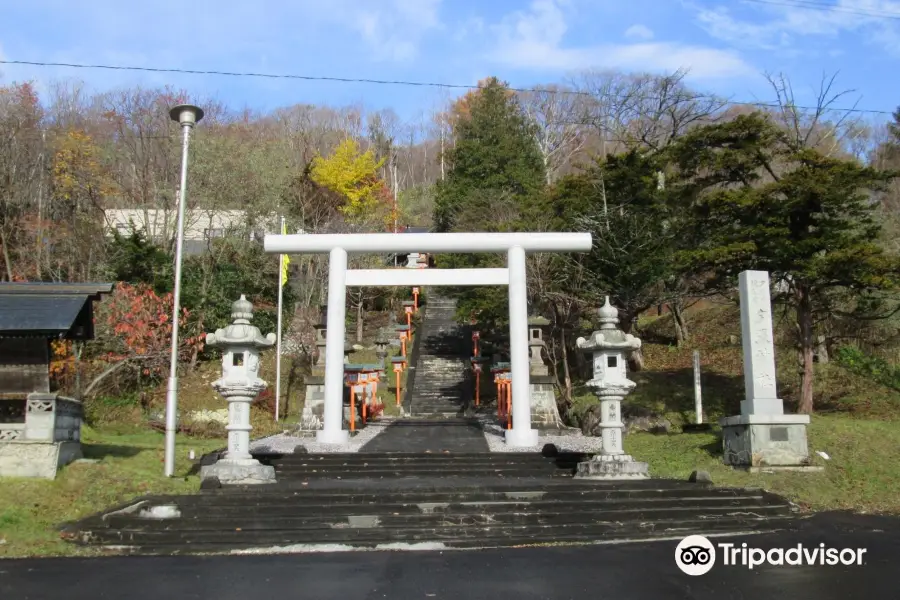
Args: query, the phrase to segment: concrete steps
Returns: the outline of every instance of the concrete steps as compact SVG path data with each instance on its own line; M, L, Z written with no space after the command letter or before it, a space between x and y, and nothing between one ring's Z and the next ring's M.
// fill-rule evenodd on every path
M469 367L468 356L469 339L455 320L456 302L445 298L434 298L426 305L424 317L419 332L422 337L420 353L416 365L416 378L410 397L410 412L415 417L454 416L461 414L465 411L468 392L466 381L466 371Z
M767 531L793 526L796 520L788 501L758 489L725 489L679 481L653 479L629 482L596 482L572 479L573 466L586 457L574 453L549 456L526 453L462 454L383 454L273 455L265 459L278 470L278 484L220 489L187 496L149 496L66 527L63 536L80 544L113 547L143 554L218 552L291 546L370 548L394 544L427 544L433 548L461 548L646 539L663 536ZM177 510L168 518L145 518L140 511L169 505Z

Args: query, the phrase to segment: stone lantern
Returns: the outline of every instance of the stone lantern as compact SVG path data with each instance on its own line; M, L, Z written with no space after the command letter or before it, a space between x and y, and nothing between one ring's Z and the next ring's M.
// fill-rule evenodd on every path
M388 350L387 349L389 342L383 328L379 328L375 341L376 351L376 356L383 366L384 361L388 354Z
M556 400L554 378L550 376L549 366L544 362L543 353L546 349L545 332L551 321L541 316L533 316L528 319L528 340L530 360L529 365L529 388L532 424L536 427L545 431L566 429L559 413Z
M314 325L316 336L315 342L316 350L315 360L312 367L317 371L324 371L327 328L325 322Z
M614 480L648 478L648 463L638 462L624 452L622 440L624 425L621 419L621 401L636 386L635 382L628 380L626 374L627 360L630 354L640 348L641 340L618 329L618 310L611 306L606 296L606 302L598 312L601 324L600 330L592 333L589 339L578 338L576 347L593 355L593 377L587 384L599 398L601 407L601 420L602 450L590 460L578 464L576 477L582 478Z
M529 331L528 339L530 360L529 368L532 375L537 375L544 376L549 375L549 371L548 366L544 363L542 355L542 350L546 348L546 343L543 338L544 328L550 324L549 320L540 316L534 316L528 319Z
M222 365L222 377L211 384L228 401L228 447L224 457L214 464L201 468L201 479L216 477L222 484L240 484L273 483L275 479L274 467L262 465L249 453L250 415L250 404L257 395L267 387L267 383L259 378L259 354L261 349L272 347L276 340L276 335L271 333L264 337L258 328L250 324L253 305L243 295L232 304L232 315L233 323L206 336L206 343L210 346L221 348L223 354Z

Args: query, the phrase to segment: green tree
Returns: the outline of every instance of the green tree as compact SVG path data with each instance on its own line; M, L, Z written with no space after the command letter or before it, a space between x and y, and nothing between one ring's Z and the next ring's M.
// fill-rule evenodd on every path
M456 231L464 214L473 215L483 223L492 222L484 216L491 213L492 201L508 195L521 200L541 190L545 179L543 160L535 140L533 126L528 122L518 101L506 84L490 77L473 95L465 97L464 110L456 119L453 135L455 145L447 154L449 170L445 180L438 184L435 211L435 223L439 231Z
M777 297L794 310L802 368L799 412L810 413L813 409L813 358L817 328L822 320L835 313L853 311L858 317L875 318L889 314L871 300L880 292L897 288L900 264L877 244L880 226L873 216L872 192L882 188L894 175L863 166L855 161L827 157L815 150L790 144L785 132L760 113L736 117L733 121L696 128L673 145L671 155L682 179L678 189L682 208L695 213L697 246L679 255L696 270L709 272L717 283L732 290L738 272L748 269L764 270L787 291Z
M673 274L674 264L672 259L679 242L679 221L665 201L665 192L658 187L659 159L636 150L620 155L610 155L582 173L562 179L554 194L554 203L561 209L580 207L581 214L567 220L577 229L591 232L594 242L591 252L571 258L589 274L584 296L591 302L602 302L603 295L610 295L620 311L621 326L628 331L639 314L664 300L663 282Z
M454 110L454 146L447 154L449 170L445 179L437 185L434 216L435 228L439 231L495 231L534 230L527 217L543 188L545 177L543 161L535 140L534 132L515 96L504 83L494 77L481 83L479 89L461 98ZM507 317L507 299L505 291L488 288L471 288L453 291L459 298L460 318L477 319L481 328L487 330L504 327ZM496 254L441 255L436 260L440 267L477 267L500 266L505 263L505 258Z
M233 237L211 239L212 248L207 252L185 258L183 276L182 303L190 312L188 323L190 330L194 335L227 326L231 321L231 305L243 293L254 305L253 323L266 333L274 331L277 325L277 299L279 279L278 260L271 255L266 254L260 244L249 240ZM285 285L283 303L288 318L294 300L291 285ZM199 348L191 356L191 366L197 364Z
M150 286L155 293L159 295L171 292L173 287L173 257L160 247L148 239L142 230L136 229L132 222L130 235L123 235L118 231L113 231L112 237L107 244L107 268L109 275L116 281L134 285L143 284Z

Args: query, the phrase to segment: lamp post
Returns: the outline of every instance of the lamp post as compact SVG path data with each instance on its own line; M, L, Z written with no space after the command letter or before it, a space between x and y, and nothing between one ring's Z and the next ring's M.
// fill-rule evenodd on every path
M187 172L190 131L204 116L203 110L196 106L185 104L174 106L170 111L170 117L181 125L183 133L180 190L178 201L176 241L175 271L170 366L170 374L167 387L165 457L164 468L165 476L170 477L174 475L175 452L175 437L177 422L177 369L182 257L183 247L184 217L187 192Z

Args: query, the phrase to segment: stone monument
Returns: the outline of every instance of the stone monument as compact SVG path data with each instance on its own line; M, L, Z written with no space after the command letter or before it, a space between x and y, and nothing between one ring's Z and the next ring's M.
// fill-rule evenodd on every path
M636 383L626 378L626 368L629 355L641 346L641 340L615 327L619 321L617 309L610 305L608 296L604 304L598 311L601 323L600 330L592 333L589 339L578 338L576 347L592 354L593 362L593 378L587 382L599 399L601 407L601 427L602 444L601 451L588 461L579 463L575 477L588 479L619 480L649 479L648 463L635 461L632 456L625 454L623 447L623 429L621 401L635 387Z
M229 415L227 428L228 434L228 448L224 456L214 464L201 467L201 480L216 477L223 484L255 484L275 482L274 467L263 465L249 453L250 415L250 403L268 385L258 377L260 349L272 347L276 340L275 334L271 333L264 337L258 328L250 324L252 317L252 305L242 294L240 299L232 304L232 315L233 323L206 336L206 343L210 346L221 348L223 353L221 378L211 384L228 402Z
M743 271L739 276L743 360L745 384L745 398L741 403L741 414L719 420L723 430L724 463L739 467L767 467L798 468L809 464L806 428L810 420L808 415L788 415L784 413L783 402L776 392L776 374L769 276L766 271Z

